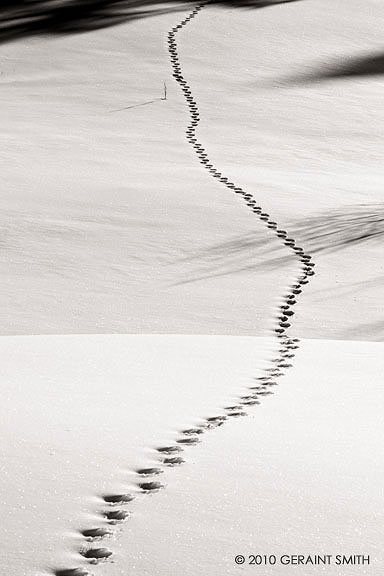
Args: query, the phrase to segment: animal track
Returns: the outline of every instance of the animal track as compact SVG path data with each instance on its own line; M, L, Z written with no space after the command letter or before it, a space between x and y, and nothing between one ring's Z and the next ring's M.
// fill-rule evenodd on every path
M114 533L112 531L105 528L95 528L91 529L87 529L82 531L81 533L85 538L90 539L100 539L109 536L110 536Z
M143 468L145 469L141 469L137 470L137 474L144 476L149 476L158 475L164 472L163 471L163 470L159 468Z
M201 441L198 437L194 437L190 436L190 437L178 439L177 442L181 444L192 445L199 443Z
M104 511L103 516L112 523L122 522L127 519L130 515L130 513L126 511L122 510L115 510L111 511Z
M228 416L231 417L238 417L247 416L247 413L241 410L236 410L238 411L233 411L228 413Z
M141 483L139 484L139 488L144 492L156 492L165 487L164 486L163 484L159 482L147 482L145 483Z
M242 401L242 404L246 406L248 406L257 405L261 403L259 400L255 399L249 399L251 400L246 400Z
M135 498L133 495L129 494L122 494L118 495L105 495L103 498L106 503L115 504L122 504L131 502Z
M227 419L227 417L223 415L219 416L211 417L207 418L208 425L209 424L214 424L218 423L223 422Z
M199 428L190 428L192 429L187 429L182 431L182 434L187 435L192 435L197 434L199 435L203 433L203 429Z
M163 461L163 463L167 466L171 466L171 467L180 465L184 463L185 461L183 458L179 457L173 457L169 458L165 458Z
M260 221L264 226L268 234L272 234L281 241L282 245L293 252L299 263L300 272L295 283L290 287L281 304L273 331L280 344L278 355L270 361L276 366L264 370L264 375L256 377L256 385L247 387L250 393L240 396L236 403L225 408L226 415L212 416L194 427L182 431L182 437L175 440L175 444L156 448L159 460L158 464L168 468L180 466L184 461L180 454L183 450L182 445L193 445L200 442L199 436L206 431L223 425L228 418L247 416L243 406L251 407L260 404L260 398L274 393L269 388L277 385L276 378L283 376L284 372L279 369L287 369L293 366L286 361L294 357L292 351L298 348L299 339L288 338L287 333L291 326L294 314L293 307L297 304L296 296L300 296L303 288L315 273L311 256L301 247L296 245L296 240L290 236L286 230L280 228L274 219L257 202L253 195L234 183L215 167L210 160L209 155L197 138L197 128L201 120L199 108L190 88L183 76L182 66L179 59L176 35L208 2L203 2L198 5L178 24L171 29L167 39L169 55L172 68L172 74L184 95L190 116L190 122L185 131L186 137L201 165L214 178L224 185L227 190L237 195ZM106 560L111 557L112 551L106 548L84 548L79 551L91 563ZM128 511L120 509L107 509L100 514L112 526L124 521L131 515ZM113 531L102 526L80 531L82 536L89 541L113 536ZM135 498L132 494L110 494L103 497L105 503L111 505L125 505ZM54 576L91 576L86 569L79 567L53 571ZM142 494L155 493L165 487L160 482L150 481L137 484ZM157 466L135 470L141 477L158 475L164 471Z
M92 549L85 550L80 553L85 557L85 558L95 560L100 560L109 558L113 553L109 549L105 548L90 548Z
M179 452L183 451L181 450L183 449L179 446L170 446L168 447L162 447L157 449L158 452L166 454L171 454Z
M228 411L232 411L241 410L242 408L242 406L240 405L236 405L232 406L229 406L224 408L224 410Z

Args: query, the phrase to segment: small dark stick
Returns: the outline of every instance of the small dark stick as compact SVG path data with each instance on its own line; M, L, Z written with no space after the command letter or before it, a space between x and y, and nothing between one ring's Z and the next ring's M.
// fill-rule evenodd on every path
M167 90L166 83L164 80L164 95L162 99L163 100L167 100Z

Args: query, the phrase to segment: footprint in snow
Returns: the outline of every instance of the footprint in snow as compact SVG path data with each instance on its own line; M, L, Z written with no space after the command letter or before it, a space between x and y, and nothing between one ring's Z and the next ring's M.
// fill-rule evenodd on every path
M163 471L162 469L153 467L154 468L146 468L140 469L136 471L137 473L138 474L142 476L149 476L158 475L164 472Z
M203 429L199 428L190 428L192 429L187 429L182 431L182 434L187 435L201 434L205 431Z
M156 492L164 488L164 485L159 482L147 482L145 483L141 483L140 482L139 487L144 493Z
M185 460L180 457L172 457L168 458L165 458L163 461L164 465L172 467L180 465L186 462L185 461Z
M229 412L228 415L230 417L242 417L247 416L247 413L242 410L238 410L238 411Z
M259 405L261 402L255 398L249 400L245 400L241 403L246 406Z
M112 524L119 523L117 522L122 522L127 519L130 515L127 511L121 510L116 510L112 511L105 511L103 512L103 516Z
M80 552L84 557L90 560L98 561L99 560L103 560L108 558L113 555L112 551L106 548L90 548L92 549L85 550Z
M207 422L210 424L212 424L223 423L227 418L228 417L222 415L220 416L211 417L207 418Z
M190 437L178 439L177 442L180 444L190 445L194 445L202 441L197 437L194 437L190 436Z
M182 448L179 446L170 446L166 447L163 447L157 448L157 451L161 453L170 454L180 452L182 451Z
M80 532L86 538L90 540L101 539L107 537L112 536L112 531L105 528L94 528L90 529L86 529Z
M115 504L122 504L131 502L135 497L131 494L119 494L117 495L105 495L103 498L106 503Z

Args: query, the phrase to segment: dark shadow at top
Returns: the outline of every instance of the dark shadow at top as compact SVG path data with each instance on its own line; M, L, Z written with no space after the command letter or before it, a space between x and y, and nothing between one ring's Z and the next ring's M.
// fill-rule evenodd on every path
M158 15L176 11L191 9L198 3L179 0L170 0L168 2L157 0L2 0L0 7L0 43L35 35L52 35L80 33L116 25L146 17ZM210 0L208 4L252 9L253 8L262 8L299 1L300 0Z

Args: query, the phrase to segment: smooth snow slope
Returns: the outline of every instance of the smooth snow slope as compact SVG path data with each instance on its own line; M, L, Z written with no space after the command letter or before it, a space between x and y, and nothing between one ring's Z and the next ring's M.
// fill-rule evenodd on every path
M303 341L293 367L261 405L248 408L249 417L227 421L222 428L205 432L201 445L186 447L182 455L187 462L179 468L166 470L161 479L167 488L158 494L140 496L127 507L134 515L116 531L116 536L96 544L112 549L115 561L88 567L95 576L136 575L166 576L183 571L187 576L239 574L256 568L234 566L235 554L370 554L370 567L327 567L324 572L341 576L364 574L378 576L382 571L383 490L382 433L382 345L378 343L322 341ZM1 357L3 392L0 415L2 423L1 529L2 561L0 575L43 576L57 568L87 565L78 552L85 542L79 535L81 529L105 525L98 513L109 508L102 502L102 494L138 491L137 468L157 465L160 456L154 448L174 443L178 430L201 423L244 392L272 355L271 342L259 338L176 336L113 336L5 337ZM294 574L298 568L263 568L263 574ZM323 568L305 568L305 575L324 573Z
M0 573L41 576L59 567L79 565L80 529L99 523L105 493L137 489L137 467L155 464L158 446L175 440L178 430L202 421L236 397L271 357L272 341L238 335L263 334L274 325L273 312L298 269L286 250L270 239L251 212L202 170L185 142L186 106L171 77L164 36L181 15L170 15L81 36L50 40L37 38L2 46L4 57L0 99L5 152L2 171L4 185L0 209L2 236L1 334L69 334L65 336L1 338L2 404L2 532L0 539L4 552ZM382 128L381 75L347 75L355 59L376 57L379 50L380 5L377 1L305 0L254 11L207 8L178 37L182 65L203 115L198 134L217 166L259 198L265 209L316 255L317 274L300 301L292 334L301 337L381 340L381 255L370 235L380 238L381 160L378 137ZM117 551L116 562L94 567L97 575L237 574L247 569L233 566L234 553L369 553L374 566L332 572L340 576L381 573L382 497L381 344L321 341L305 343L298 363L274 396L252 411L256 418L229 423L197 447L186 450L189 464L167 475L165 492L132 503L135 513L117 539L106 544ZM238 336L70 336L72 332L134 332L230 334ZM169 100L146 103L162 96L162 81L167 80Z
M3 190L0 201L2 240L1 330L2 334L143 332L168 333L264 334L270 323L270 311L290 277L295 275L296 264L274 239L269 243L288 259L283 267L267 275L271 288L268 292L257 282L252 269L240 276L219 277L190 284L196 265L189 255L247 232L265 237L263 228L237 199L204 173L185 140L186 108L182 97L172 78L165 36L179 15L173 14L115 28L62 39L33 38L2 47L7 56L1 81L2 165ZM168 101L161 101L164 80L168 90ZM209 262L204 265L204 274L212 268ZM151 104L141 105L156 98L160 99Z
M275 395L264 398L262 404L249 410L250 417L232 420L205 438L203 444L190 448L187 464L170 475L166 491L150 499L127 526L116 546L116 563L93 570L96 576L164 576L183 574L187 576L259 574L263 576L306 575L358 576L380 576L384 568L382 537L384 526L384 477L382 419L384 355L382 343L305 340L301 344L294 366L280 382ZM289 566L278 563L274 566L235 565L234 559L237 554L247 555L334 555L330 565L310 566ZM335 565L335 555L370 555L370 565Z
M188 116L180 91L173 81L165 41L166 33L181 15L172 14L71 38L50 39L36 38L5 45L0 99L5 153L2 169L4 188L1 198L3 284L1 288L3 333L144 332L262 334L271 326L270 312L286 284L296 274L287 251L266 237L258 221L226 189L203 172L183 136ZM252 11L206 7L178 36L182 66L201 110L199 137L209 151L211 160L236 182L254 194L267 211L311 250L317 251L318 275L304 297L295 326L302 336L382 340L382 327L375 316L382 288L380 247L374 242L346 242L361 237L361 231L374 220L380 237L380 208L382 200L382 169L380 139L383 127L382 75L345 76L345 70L361 57L373 58L380 51L381 3L355 0L305 0ZM313 217L324 223L347 214L336 243L333 223L321 239ZM168 88L168 100L144 104L162 96L164 79ZM353 224L355 215L363 213L363 226Z
M198 131L199 139L209 151L210 160L232 180L253 194L266 211L315 258L317 274L300 301L294 330L300 337L383 340L383 325L377 315L382 299L382 238L383 169L381 140L384 129L384 113L382 98L384 83L381 34L383 16L381 3L376 1L344 0L304 0L253 11L206 9L180 33L180 55L184 74L192 87L202 118ZM252 265L255 279L282 266L284 258L256 234L245 231L236 238L213 245L207 250L194 254L195 271L190 280L199 278L199 273L208 261L212 267L207 275L240 276ZM375 72L363 74L364 65ZM267 262L256 259L266 256Z
M0 575L33 576L60 568L71 567L83 562L78 550L86 544L78 530L107 524L99 512L112 509L101 500L104 494L137 493L140 477L134 472L139 468L158 465L162 457L155 448L174 443L179 431L199 423L218 412L258 376L272 354L272 340L246 337L158 336L153 335L7 337L2 339L0 358L2 390L0 417L2 424L1 471L1 518L0 541L3 552ZM146 496L140 496L129 507L139 514Z

